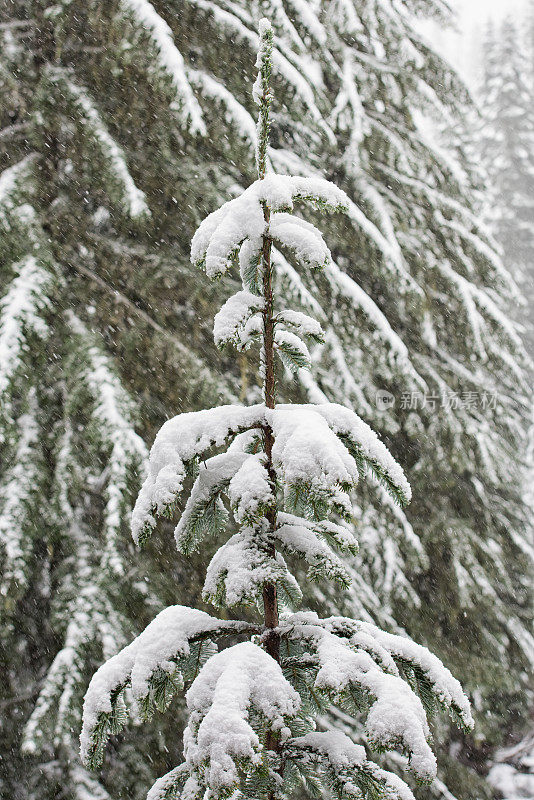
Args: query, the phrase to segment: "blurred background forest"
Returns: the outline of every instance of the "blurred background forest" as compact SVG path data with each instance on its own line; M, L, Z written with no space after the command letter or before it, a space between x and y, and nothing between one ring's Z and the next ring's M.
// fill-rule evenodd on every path
M140 554L131 543L128 521L146 453L160 424L171 415L228 401L257 402L257 378L244 353L237 362L216 352L211 336L214 312L235 287L229 277L207 289L188 261L190 238L202 218L254 180L255 113L251 97L259 17L268 15L276 31L271 162L280 173L324 176L344 188L353 202L348 219L330 218L325 232L335 263L309 292L285 253L275 254L279 289L322 320L327 342L313 351L313 373L279 374L281 398L338 401L355 409L382 437L409 477L415 498L405 512L393 505L378 511L379 489L361 489L353 517L361 552L349 563L354 582L347 593L308 583L307 607L365 618L427 644L463 683L473 702L477 728L467 737L435 718L440 778L418 798L534 798L534 721L532 360L534 345L534 3L518 3L506 17L501 4L460 3L453 9L440 0L0 0L0 797L16 800L141 800L155 778L178 761L180 712L120 735L121 760L110 747L101 774L86 773L78 759L82 695L95 668L138 633L166 604L181 603L202 608L200 562L176 557L171 525ZM356 741L365 743L358 719L337 719Z

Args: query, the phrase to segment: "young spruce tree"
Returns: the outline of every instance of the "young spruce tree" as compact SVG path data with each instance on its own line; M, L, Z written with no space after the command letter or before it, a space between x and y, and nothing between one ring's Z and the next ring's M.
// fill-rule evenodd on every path
M278 175L269 170L268 156L272 27L265 18L260 24L259 74L252 93L259 108L257 154L258 181L203 220L192 241L192 260L213 280L238 263L243 287L226 302L215 318L214 337L218 346L233 345L240 351L259 345L264 402L251 406L227 405L176 416L161 428L151 452L148 473L132 516L133 537L140 545L150 537L158 516L170 515L186 485L190 495L175 532L178 548L184 555L199 547L204 537L223 534L230 509L238 529L216 552L207 570L204 598L220 608L255 604L263 612L260 623L215 618L200 610L174 605L162 611L140 636L100 668L92 680L85 699L81 751L85 764L99 767L107 738L123 727L132 696L143 717L166 708L174 693L187 686L188 723L184 733L184 762L156 782L148 795L151 800L178 798L285 798L296 788L330 787L336 797L412 799L411 789L398 777L369 759L365 749L339 730L317 730L316 716L332 703L366 719L367 744L374 751L401 750L417 780L430 783L437 772L426 714L438 700L467 730L473 725L468 701L457 681L433 654L406 638L384 632L369 622L290 611L302 593L283 556L302 558L311 577L347 583L349 575L336 551L353 552L357 546L348 525L353 511L348 495L368 472L403 506L412 493L403 472L373 431L353 411L338 404L276 404L276 355L292 370L309 366L310 358L304 339L322 340L320 323L303 312L285 309L282 296L275 296L271 250L274 243L293 258L303 276L323 268L331 256L318 228L292 214L296 202L309 202L320 211L347 211L347 195L327 180ZM228 637L231 645L220 650L216 643Z

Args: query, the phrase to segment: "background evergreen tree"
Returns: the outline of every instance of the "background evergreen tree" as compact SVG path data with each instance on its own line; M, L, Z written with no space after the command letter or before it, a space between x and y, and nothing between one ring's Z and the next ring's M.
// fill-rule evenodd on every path
M27 595L11 580L4 594L11 619L25 617L24 631L6 625L5 671L10 677L3 702L10 715L2 730L2 752L18 753L24 723L33 717L33 755L10 756L6 793L61 792L74 795L67 747L46 750L58 707L52 665L63 648L77 590L64 586L64 576L85 572L83 537L71 536L62 512L51 522L39 513L43 496L54 510L62 503L57 479L63 440L73 431L70 473L77 476L68 499L77 520L82 509L95 570L102 572L94 542L109 541L105 512L115 484L106 466L114 444L94 429L102 422L100 397L87 401L91 365L87 358L94 345L118 379L116 402L122 410L135 395L143 440L149 441L168 414L238 399L256 402L255 371L247 356L219 361L210 338L217 293L201 284L188 259L189 241L201 218L252 181L255 134L248 68L257 45L258 3L199 0L151 4L145 1L32 3L22 0L2 5L1 114L2 330L10 331L15 308L19 316L20 361L2 390L3 463L37 475L23 504L10 525L23 551L17 562L26 575ZM469 176L437 141L434 126L461 120L470 101L464 88L416 31L413 17L429 14L448 19L440 2L370 3L337 0L316 4L288 0L263 6L274 21L278 44L274 52L271 162L276 171L334 178L352 200L348 217L326 222L333 263L306 287L281 250L275 254L277 288L323 321L326 344L311 347L312 371L280 376L281 399L339 401L365 415L407 467L416 496L406 513L393 505L381 510L381 488L363 488L353 509L361 551L348 566L353 582L348 593L308 586L310 606L401 627L433 648L476 693L477 741L463 742L462 762L484 768L480 748L498 741L528 700L531 649L528 544L520 485L528 389L517 331L504 315L510 284L477 217ZM173 596L175 580L197 592L196 571L180 576L154 544L149 595L123 535L116 541L129 583L140 591L134 602L111 573L104 593L128 632ZM159 741L145 762L132 755L130 792L138 792L166 745ZM441 774L458 795L474 792L454 758ZM79 666L78 698L102 653L84 650ZM29 278L34 315L12 300ZM401 403L412 391L450 398L442 410L440 400ZM393 411L376 407L376 393L386 389L398 399ZM31 717L41 692L51 698L50 712ZM10 472L3 470L2 509L8 506ZM133 443L132 412L123 413L125 437ZM138 458L134 451L127 480L133 490ZM25 256L37 258L37 271L23 270ZM24 422L33 407L37 434ZM122 769L124 749L107 770ZM2 559L17 551L3 542Z
M521 294L514 313L524 326L526 344L531 357L534 353L534 240L532 232L534 213L534 117L532 112L534 95L534 54L532 32L534 6L530 5L523 19L508 18L499 27L489 23L482 50L479 95L481 114L477 125L471 128L479 132L472 140L473 159L481 158L488 178L484 207L484 214L501 248L503 260L519 284ZM532 784L529 775L529 744L532 734L532 719L528 711L520 715L508 732L504 747L491 755L489 780L498 792L509 798L527 797ZM528 439L527 460L531 465L525 480L525 502L532 510L533 456L532 427ZM534 535L531 531L529 543L534 545Z
M100 767L107 738L123 726L128 710L127 688L135 700L134 710L149 718L155 709L165 710L174 692L186 686L188 721L184 734L184 762L158 780L148 794L150 799L225 797L287 798L312 787L328 789L338 798L413 798L408 785L367 758L366 750L339 730L317 728L317 717L332 703L365 722L368 746L380 753L398 748L407 758L407 766L421 782L430 782L437 772L426 715L438 700L468 729L472 723L469 704L457 681L428 650L366 622L290 610L301 592L282 555L299 556L307 565L309 577L333 579L346 586L350 579L335 550L352 552L357 546L347 523L353 519L349 493L370 472L396 502L405 505L412 495L405 475L373 431L353 411L337 404L276 404L276 356L293 371L311 368L306 339L323 341L324 335L318 319L285 306L285 297L274 290L273 244L290 252L303 281L330 262L331 255L317 227L290 213L303 202L321 211L348 211L350 199L325 179L279 175L267 169L273 33L270 21L262 18L254 97L259 109L256 160L259 180L203 220L192 241L192 262L216 279L238 263L243 288L229 298L215 317L215 343L255 351L261 365L263 403L250 406L226 405L174 417L161 428L151 451L149 471L132 516L133 537L142 544L152 533L158 516L170 515L189 477L193 484L174 535L182 554L201 547L205 536L227 536L228 503L238 530L215 553L207 569L204 598L222 609L257 604L263 624L217 618L181 605L165 608L138 638L103 665L93 677L85 699L81 751L88 766ZM244 635L250 640L219 649L213 640Z
M527 325L529 346L533 346L534 317L532 317L532 301L534 297L534 236L532 232L532 220L534 216L534 115L532 102L534 97L534 72L525 58L524 48L530 44L520 35L513 18L507 18L498 32L489 37L484 50L484 67L481 94L481 105L484 111L481 126L481 146L491 188L487 205L487 217L496 238L502 248L504 261L520 286L526 302L521 315Z

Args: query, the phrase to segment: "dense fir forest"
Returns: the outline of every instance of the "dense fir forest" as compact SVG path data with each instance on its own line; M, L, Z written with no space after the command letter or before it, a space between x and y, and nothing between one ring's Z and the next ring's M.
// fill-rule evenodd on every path
M530 3L524 16L508 16L501 25L487 24L480 50L480 72L477 91L481 112L471 138L473 157L482 156L482 167L486 177L484 217L495 235L504 262L516 281L520 291L520 301L515 313L523 327L524 339L530 356L534 355L534 240L532 223L534 218L534 117L533 94L534 58L534 4ZM534 731L532 705L527 713L527 726L524 738L513 737L508 746L496 753L496 763L490 771L489 780L502 795L509 798L527 798L534 793ZM532 471L526 483L526 502L532 508ZM531 463L534 441L531 429L527 457Z
M202 595L204 553L176 554L170 524L138 554L129 531L130 515L157 429L172 415L228 403L259 403L258 363L246 350L236 357L212 343L213 316L238 286L233 273L211 284L190 261L190 241L202 219L255 181L256 112L252 96L260 17L268 16L275 31L268 171L334 181L349 197L346 214L322 217L303 207L303 218L321 227L333 257L323 271L304 283L289 248L273 248L274 288L291 306L320 320L325 341L310 348L311 371L279 369L278 394L281 402L341 403L370 423L407 474L414 497L405 510L388 498L379 482L359 486L350 514L360 552L342 557L351 585L337 589L320 580L304 580L303 607L323 615L344 614L408 636L432 649L460 681L472 700L475 730L462 734L441 715L433 719L439 775L430 788L413 787L416 796L466 799L498 797L498 782L485 780L494 754L528 736L534 666L531 511L528 498L532 373L528 352L532 270L529 276L534 169L534 22L519 48L513 24L488 34L481 117L465 85L419 33L418 20L433 17L446 26L451 13L443 0L84 0L5 0L0 7L0 566L0 797L78 800L145 797L154 780L180 762L182 702L174 699L170 713L112 738L100 772L85 771L79 756L82 701L95 668L138 635L163 607L178 603L212 611ZM334 707L331 718L358 744L366 744L361 720ZM394 757L383 756L386 769L401 769Z

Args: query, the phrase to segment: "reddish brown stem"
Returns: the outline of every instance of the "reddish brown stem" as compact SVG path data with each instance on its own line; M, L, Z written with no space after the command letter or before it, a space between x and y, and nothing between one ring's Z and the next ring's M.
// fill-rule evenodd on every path
M267 408L274 409L276 400L275 392L274 337L272 275L271 253L272 243L268 236L264 236L262 253L264 306L263 315L264 379L264 400ZM265 646L267 653L279 663L280 659L280 636L274 632L279 623L278 612L277 589L275 584L268 583L263 586L264 626L272 631L266 635ZM276 476L272 460L272 451L274 443L273 431L270 425L264 425L264 442L266 458L266 467L271 485L274 491L276 483ZM275 752L278 748L278 735L268 730L265 744L266 748ZM266 514L270 530L274 530L276 523L277 511L275 502ZM265 205L264 210L264 217L267 225L270 219L270 209ZM271 549L270 556L275 558L275 549L274 544Z
M264 235L262 254L264 307L263 314L264 376L264 399L266 407L272 410L275 406L274 332L273 309L272 273L271 253L272 245L270 237ZM278 627L278 617L277 590L275 584L266 584L263 589L264 613L264 620L266 628L273 629ZM270 426L266 424L264 431L266 462L266 468L274 491L276 477L272 461L272 450L274 442L273 432ZM266 641L266 648L270 655L278 661L280 648L279 637L275 634L270 634ZM276 507L274 503L267 515L270 530L274 529L276 522ZM267 225L270 219L270 209L265 205L264 215ZM271 555L275 556L275 550L273 545Z

